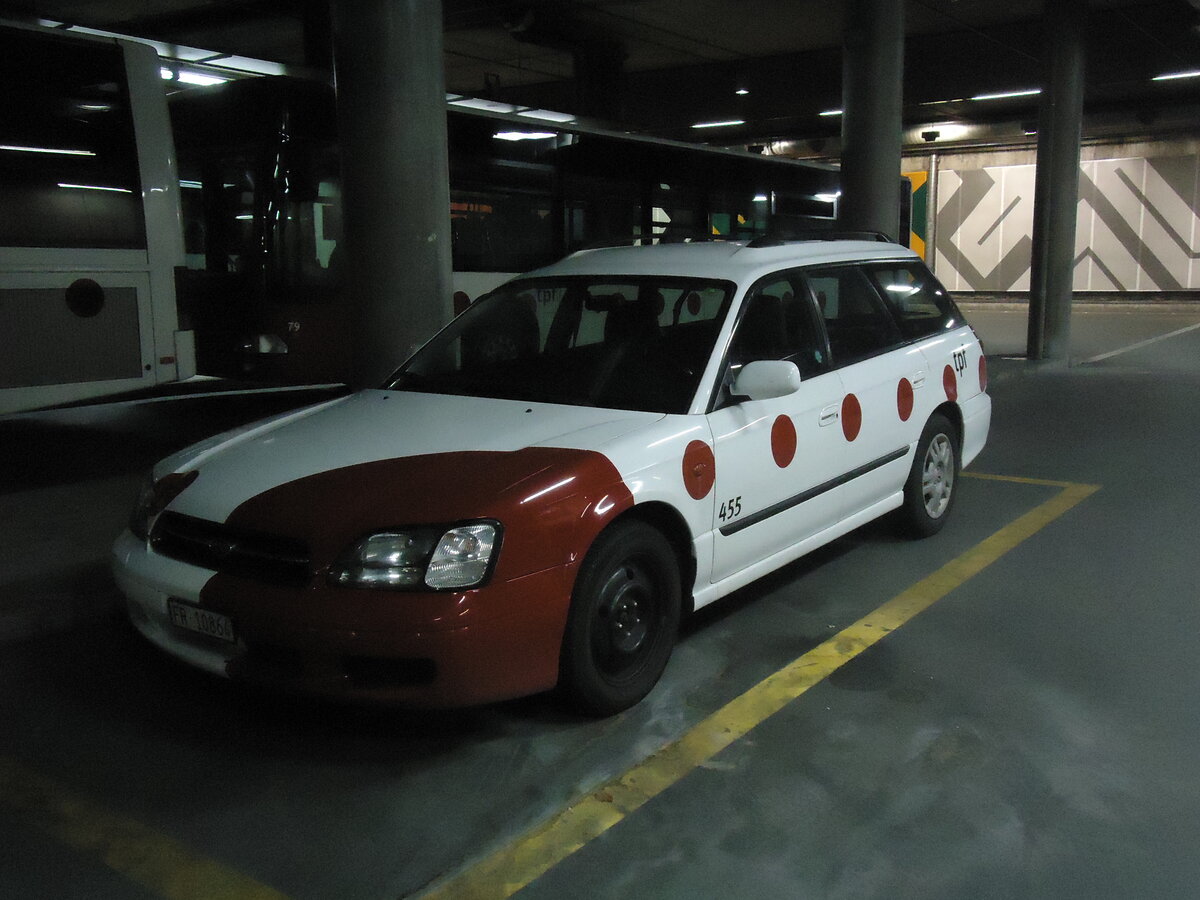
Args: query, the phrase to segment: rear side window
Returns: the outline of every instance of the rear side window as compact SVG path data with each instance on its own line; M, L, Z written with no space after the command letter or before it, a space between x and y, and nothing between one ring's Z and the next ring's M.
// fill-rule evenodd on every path
M0 245L57 248L130 249L146 247L133 124L128 102L123 54L115 45L6 29L0 32L4 51L0 56L0 76L6 88L0 104L0 192L4 196L0 225Z
M807 274L808 283L825 323L833 367L840 367L885 351L902 341L892 314L888 310L875 287L864 271L855 265L824 269L810 270Z
M956 325L960 319L949 295L924 267L919 265L889 265L869 268L868 273L894 314L904 338L911 339L926 337Z

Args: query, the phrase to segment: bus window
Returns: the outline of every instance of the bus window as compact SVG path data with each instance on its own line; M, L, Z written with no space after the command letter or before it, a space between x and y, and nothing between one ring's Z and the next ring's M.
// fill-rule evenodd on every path
M551 195L538 192L468 190L451 188L451 224L453 269L460 272L522 272L556 260Z
M748 238L766 234L769 223L769 196L766 192L758 193L739 193L725 192L714 196L711 200L710 223L714 235Z
M699 193L680 186L661 183L653 186L651 193L652 198L651 209L651 233L656 236L673 233L681 236L694 237L704 233L702 226Z
M261 210L266 256L264 263L269 299L284 303L325 303L336 299L340 288L333 267L341 261L335 253L340 222L337 212L340 202L338 158L331 147L295 147L280 156L270 168L275 188L265 208Z
M55 248L145 249L146 239L132 118L129 109L122 52L117 46L61 39L12 31L5 34L5 52L0 55L0 77L5 85L4 113L0 120L0 190L4 197L4 216L0 218L0 245Z

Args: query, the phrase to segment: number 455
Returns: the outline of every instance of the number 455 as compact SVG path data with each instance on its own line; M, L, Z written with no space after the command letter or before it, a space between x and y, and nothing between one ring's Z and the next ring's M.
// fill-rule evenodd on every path
M742 497L738 496L722 503L718 514L721 521L726 521L740 516L742 511Z

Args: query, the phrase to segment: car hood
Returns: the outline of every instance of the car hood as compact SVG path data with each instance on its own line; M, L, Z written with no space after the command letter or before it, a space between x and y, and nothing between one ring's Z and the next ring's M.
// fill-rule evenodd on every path
M170 506L174 511L220 523L253 498L293 483L317 480L336 485L340 503L370 508L383 500L377 477L386 471L405 478L404 493L425 518L461 515L461 510L448 508L436 498L472 490L493 496L574 457L529 451L542 447L593 452L634 429L663 419L661 414L479 398L386 391L368 391L290 413L208 440L163 461L155 473L198 471L198 477ZM321 509L311 509L305 514L319 520ZM438 483L429 483L430 472L439 473Z

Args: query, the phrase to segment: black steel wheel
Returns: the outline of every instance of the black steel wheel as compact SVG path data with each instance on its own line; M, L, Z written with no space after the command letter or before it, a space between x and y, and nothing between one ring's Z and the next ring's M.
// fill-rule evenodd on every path
M957 430L947 417L936 412L928 421L918 443L912 467L904 489L904 502L899 512L901 525L908 534L918 538L931 536L942 529L953 507L960 468L959 441Z
M614 524L596 540L582 564L573 593L560 657L560 685L568 698L580 709L592 715L610 715L637 704L658 682L673 649L681 613L681 593L679 569L674 551L660 531L642 522L628 521Z

